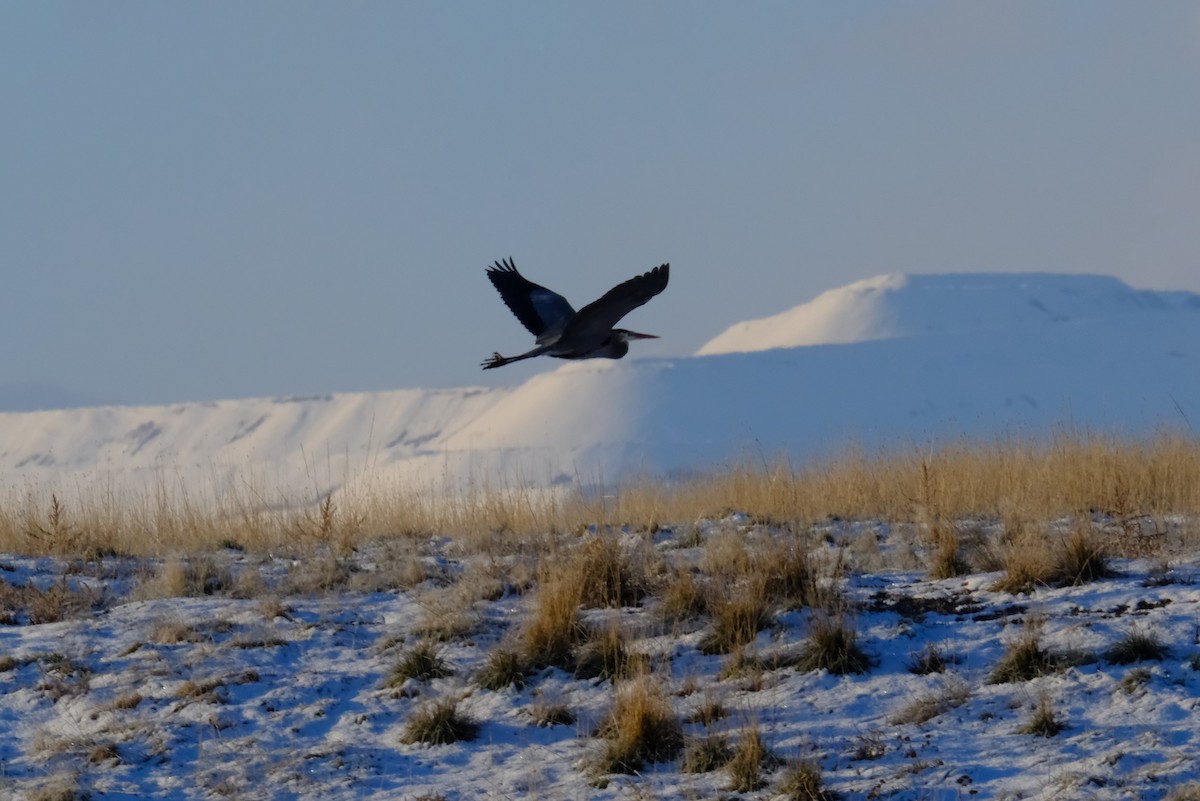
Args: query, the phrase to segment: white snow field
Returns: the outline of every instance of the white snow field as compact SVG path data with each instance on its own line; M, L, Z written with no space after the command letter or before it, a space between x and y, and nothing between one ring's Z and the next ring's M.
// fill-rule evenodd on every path
M36 799L452 799L598 800L778 798L788 768L768 761L758 790L734 793L729 771L686 772L681 758L643 765L634 775L598 773L594 765L605 744L595 731L614 702L614 684L550 668L530 676L523 688L481 689L477 676L509 627L517 625L531 600L512 591L460 607L478 621L473 629L438 646L450 675L387 687L392 668L423 638L416 629L447 581L472 582L488 555L459 559L449 538L426 543L424 560L432 576L415 589L291 595L282 604L218 593L204 598L122 599L138 568L110 558L69 574L50 560L9 557L0 564L5 582L108 590L119 602L57 622L34 624L22 613L0 629L0 797ZM809 629L809 611L780 611L749 649L765 666L724 676L730 657L702 653L703 622L663 625L655 605L587 612L586 619L599 627L616 620L629 635L628 649L651 657L654 673L681 719L715 704L725 711L718 719L684 724L687 737L724 736L733 747L755 727L775 760L817 764L826 789L845 799L1171 799L1200 778L1200 647L1197 643L1200 567L1194 561L1164 570L1149 562L1119 560L1120 577L1018 596L990 590L998 573L932 582L913 572L858 573L846 581L860 644L872 663L862 675L802 671L790 664ZM474 740L438 745L404 743L405 725L417 709L442 699L459 699L459 710L478 727ZM1028 680L994 684L990 679L1006 648L1022 637L1039 618L1042 646L1072 664ZM1120 665L1107 649L1134 632L1149 635L1169 647L1161 657ZM904 547L905 534L879 525L840 524L827 530L833 542L868 537L885 549ZM700 559L695 533L663 529L651 546L684 561ZM290 565L224 551L216 555L219 569L278 575ZM737 515L699 524L700 539L764 534ZM1043 702L1063 729L1051 737L1022 732ZM571 723L538 726L538 707L562 703L575 718ZM913 673L910 668L931 645L945 662L945 672ZM375 553L363 552L358 567L369 574Z
M465 482L495 486L516 482L523 486L620 481L632 475L685 475L749 458L758 462L784 456L801 461L851 445L867 450L921 446L958 437L1040 436L1055 429L1140 434L1162 427L1189 429L1200 422L1200 296L1188 293L1137 291L1112 278L1083 274L888 275L836 290L775 317L735 325L703 347L697 357L546 364L547 370L515 387L386 392L0 414L0 480L10 485L60 486L185 486L218 490L251 477L283 498L312 498L356 480L407 482L408 486L449 490Z

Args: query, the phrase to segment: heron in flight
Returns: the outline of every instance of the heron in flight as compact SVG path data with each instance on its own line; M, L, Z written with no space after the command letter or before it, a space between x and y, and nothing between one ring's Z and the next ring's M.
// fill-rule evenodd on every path
M659 337L613 327L629 312L647 302L667 287L670 264L664 264L618 285L593 302L576 312L564 297L523 277L509 258L487 269L487 275L505 303L522 324L536 337L536 346L528 352L512 357L505 357L496 352L481 364L484 369L492 369L517 361L543 355L566 359L604 358L619 359L627 354L630 340Z

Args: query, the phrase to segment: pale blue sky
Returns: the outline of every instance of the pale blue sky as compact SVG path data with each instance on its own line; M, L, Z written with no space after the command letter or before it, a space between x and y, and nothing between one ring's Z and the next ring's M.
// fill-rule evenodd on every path
M629 327L664 337L635 349L641 355L685 355L737 320L774 314L836 286L883 272L1047 270L1110 273L1143 288L1200 289L1200 6L1192 3L1067 2L739 3L695 2L30 2L0 4L0 240L4 282L0 303L0 385L44 380L94 397L132 403L514 382L561 363L538 359L483 374L477 365L494 350L517 354L533 344L483 276L487 263L511 255L524 273L582 305L623 279L670 260L673 278L666 293L627 318Z

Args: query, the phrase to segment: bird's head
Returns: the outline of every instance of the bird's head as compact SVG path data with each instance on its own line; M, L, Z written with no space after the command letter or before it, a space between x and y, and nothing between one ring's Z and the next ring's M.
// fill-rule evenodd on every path
M617 338L623 342L639 339L655 339L660 338L656 335L646 334L618 328L619 329L613 329L613 333Z

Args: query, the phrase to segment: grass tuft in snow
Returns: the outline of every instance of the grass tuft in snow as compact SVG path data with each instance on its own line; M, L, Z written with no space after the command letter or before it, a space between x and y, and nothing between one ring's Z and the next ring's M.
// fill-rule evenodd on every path
M638 559L623 546L620 540L614 533L599 534L583 543L569 566L570 570L577 573L580 586L580 602L586 607L628 607L638 605L648 590L648 581L644 569L644 555Z
M760 789L767 784L763 774L763 769L774 762L775 758L766 745L759 726L753 723L743 728L738 742L725 766L730 781L729 790L740 793L751 792Z
M528 669L535 670L551 666L571 668L574 648L586 638L588 632L580 617L581 588L571 575L543 569L540 583L529 610L517 635L521 656Z
M989 676L989 683L996 684L1028 681L1041 676L1058 672L1067 666L1067 660L1048 652L1041 644L1037 623L1027 623L1026 628L1021 637L1008 645L1004 654Z
M729 747L728 737L722 734L711 734L690 739L687 743L681 762L681 770L686 773L696 774L713 772L722 768L728 764L733 755L733 751Z
M528 709L529 714L534 724L544 728L561 725L571 725L576 721L576 717L565 700L561 697L548 695L538 690Z
M615 703L600 726L599 734L606 742L594 768L601 773L636 773L646 764L670 761L678 755L684 744L682 725L671 706L661 685L652 676L640 676L617 685Z
M908 671L916 675L926 675L934 673L944 673L948 662L955 661L943 654L935 643L926 643L922 650L911 655L907 663Z
M459 698L441 698L421 705L412 713L405 725L400 741L406 744L420 743L438 745L474 740L478 735L479 726L459 710Z
M698 580L693 569L676 567L669 574L658 594L659 604L657 611L660 617L667 623L680 623L698 619L710 612L709 600L704 583Z
M585 639L576 649L573 664L573 673L577 678L590 679L615 680L645 673L649 666L648 659L642 655L630 653L626 647L626 638L620 627L615 623L606 627L589 631Z
M890 722L897 725L906 724L921 724L964 704L969 700L971 693L966 683L956 677L950 677L937 693L923 694L907 704L889 718Z
M686 722L711 727L727 715L728 711L724 704L711 689L705 691L701 701L692 714L688 716Z
M384 687L390 689L400 688L410 680L424 681L451 676L452 672L445 662L436 643L430 640L422 640L418 644L404 652L387 677Z
M818 763L812 760L794 760L787 765L777 788L778 793L786 801L833 801L839 796L824 788L823 774Z
M1066 728L1066 724L1055 713L1047 695L1042 695L1029 720L1018 729L1018 733L1035 735L1041 737L1054 737Z
M45 777L38 786L28 791L24 797L25 801L85 801L91 798L90 794L81 787L79 776L73 773L62 773Z
M803 672L826 670L835 675L866 673L870 667L870 659L857 643L857 633L844 613L817 613L811 619L809 632L796 662L796 669Z
M1188 784L1175 788L1170 794L1165 797L1164 801L1200 801L1200 782L1189 782Z
M1060 581L1065 585L1075 586L1113 576L1114 572L1110 565L1109 550L1093 530L1092 526L1081 518L1064 542L1059 558L1058 569Z
M525 665L519 653L510 647L499 646L490 651L482 667L475 676L476 683L483 689L498 691L511 686L519 689L525 685Z
M1118 665L1124 665L1142 661L1160 661L1169 656L1170 650L1155 634L1145 631L1135 630L1129 632L1106 650L1103 655L1104 659L1110 663Z
M134 593L136 598L144 600L181 597L198 597L220 594L233 588L235 583L229 569L219 566L211 556L203 555L187 559L173 558L162 563L155 572L140 582Z
M772 608L766 592L766 582L761 576L738 586L729 587L719 592L708 603L712 619L710 628L700 642L700 650L706 654L722 654L731 653L754 641L760 631L768 627L772 620Z

